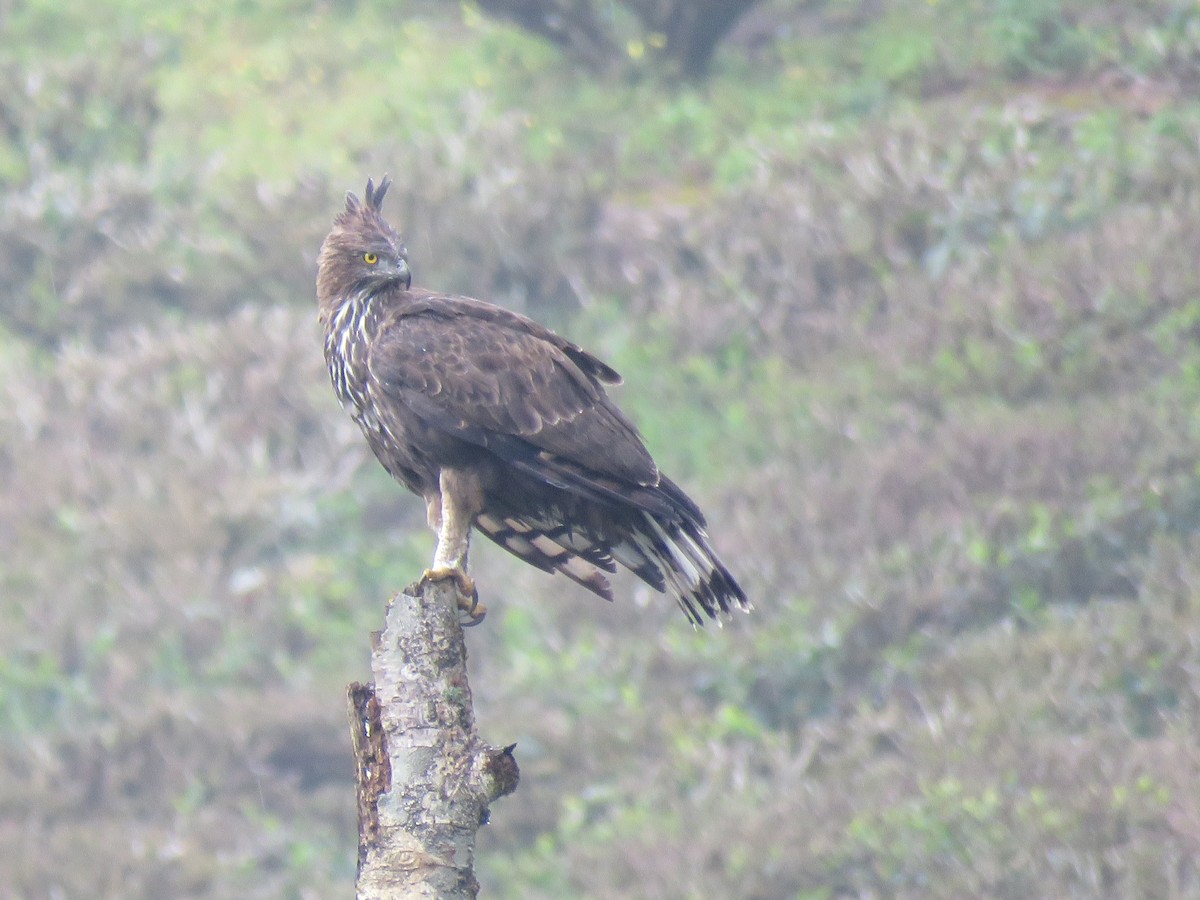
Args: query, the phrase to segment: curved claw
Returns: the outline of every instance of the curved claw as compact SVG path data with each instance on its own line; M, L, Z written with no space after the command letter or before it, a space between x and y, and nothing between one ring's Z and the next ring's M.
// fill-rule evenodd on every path
M426 569L419 583L434 582L446 580L453 581L457 589L457 607L464 615L461 624L465 627L472 627L482 622L486 615L487 609L479 600L476 586L472 578L461 568L447 568L445 569Z
M458 608L463 615L460 619L461 627L473 627L479 624L485 619L487 612L486 606L478 601L477 596L465 598L460 594Z

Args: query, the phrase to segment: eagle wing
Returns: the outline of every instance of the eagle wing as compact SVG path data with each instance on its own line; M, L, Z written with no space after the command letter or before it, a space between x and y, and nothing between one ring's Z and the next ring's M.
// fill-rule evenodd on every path
M618 561L658 590L671 589L693 622L746 601L743 592L710 548L701 511L685 493L659 472L635 427L607 396L603 385L620 381L618 373L579 347L519 314L475 300L412 290L384 322L368 356L372 385L389 404L399 403L447 444L440 445L444 454L464 445L482 449L530 478L498 487L497 506L480 514L475 522L488 537L539 568L563 573L609 600L610 587L598 570L614 571Z
M427 424L450 436L487 449L505 461L561 487L608 496L619 488L622 500L634 499L657 508L653 493L636 489L657 487L660 476L634 425L607 397L603 384L620 382L619 374L586 351L519 314L467 298L413 292L417 299L405 304L388 322L372 348L369 363L372 378L386 396L405 405Z

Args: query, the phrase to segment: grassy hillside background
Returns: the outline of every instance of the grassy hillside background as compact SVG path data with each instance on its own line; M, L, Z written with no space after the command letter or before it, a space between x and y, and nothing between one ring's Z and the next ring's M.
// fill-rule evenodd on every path
M541 318L610 360L627 378L618 395L661 462L708 509L715 539L757 606L722 630L693 631L668 601L625 579L612 607L481 546L475 566L490 616L468 636L478 717L489 739L517 742L524 782L481 835L479 876L490 897L1200 897L1200 212L1200 7L1190 2L899 0L765 3L721 49L706 84L674 86L642 66L600 81L533 39L455 3L228 3L0 2L0 873L0 896L319 898L350 895L356 830L343 686L362 676L387 595L416 577L433 551L420 503L386 480L335 401L323 370L313 297L314 255L344 192L389 171L391 217L404 229L418 283L484 296Z

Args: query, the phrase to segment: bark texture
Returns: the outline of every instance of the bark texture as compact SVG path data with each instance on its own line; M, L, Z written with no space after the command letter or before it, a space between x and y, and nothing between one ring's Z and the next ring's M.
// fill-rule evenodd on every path
M475 835L487 821L490 802L515 790L520 775L510 747L498 748L485 743L476 732L466 666L467 655L459 618L457 588L451 580L413 585L390 601L384 631L379 634L372 656L373 685L351 684L348 693L357 769L359 820L358 899L407 898L475 898L479 892L474 872Z

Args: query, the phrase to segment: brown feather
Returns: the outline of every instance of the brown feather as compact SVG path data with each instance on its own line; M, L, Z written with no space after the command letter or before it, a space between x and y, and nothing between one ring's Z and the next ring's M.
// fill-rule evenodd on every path
M661 475L632 423L609 398L604 386L621 382L617 372L582 348L522 315L478 300L411 288L406 248L380 212L390 181L385 178L377 187L369 180L363 202L351 193L320 251L317 292L330 375L340 400L361 427L375 455L393 476L429 501L431 509L469 508L475 527L506 550L544 571L562 573L603 598L613 598L605 573L623 565L656 590L670 591L693 623L749 606L745 594L711 549L700 509L673 482ZM441 496L444 484L472 484L472 499ZM441 478L443 471L466 477Z

